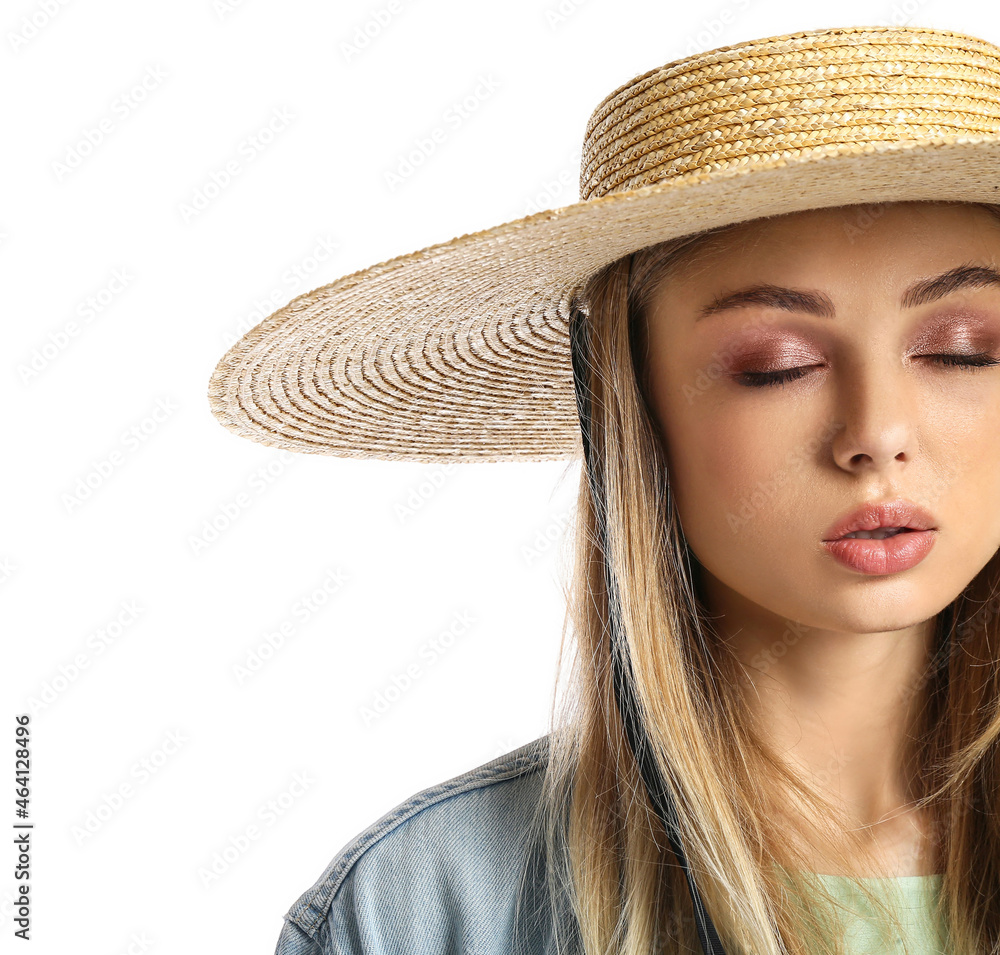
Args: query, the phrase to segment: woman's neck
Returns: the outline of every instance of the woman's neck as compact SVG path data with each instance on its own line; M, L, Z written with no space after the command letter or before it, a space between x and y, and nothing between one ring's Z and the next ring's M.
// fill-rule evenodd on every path
M926 671L936 627L935 618L905 628L879 633L854 633L823 630L754 615L759 608L741 605L742 598L730 591L714 595L724 600L725 612L713 616L713 626L738 660L747 703L765 743L841 807L850 828L864 831L863 837L885 860L886 870L873 875L920 875L938 872L927 812L913 811L915 792L906 771L908 752L925 695Z

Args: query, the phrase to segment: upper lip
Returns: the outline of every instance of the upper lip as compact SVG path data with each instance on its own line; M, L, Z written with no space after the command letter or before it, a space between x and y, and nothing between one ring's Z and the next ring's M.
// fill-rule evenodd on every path
M824 540L836 540L855 531L866 530L873 530L883 527L898 527L913 530L936 530L935 518L929 512L912 502L902 499L881 503L867 502L837 520L825 533Z

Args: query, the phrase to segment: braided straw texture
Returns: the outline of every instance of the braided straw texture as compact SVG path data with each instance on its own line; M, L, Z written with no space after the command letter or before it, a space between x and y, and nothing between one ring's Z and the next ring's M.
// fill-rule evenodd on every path
M678 60L639 76L610 93L594 110L586 127L580 175L580 201L396 257L299 296L252 328L219 360L209 383L210 410L227 429L259 443L305 453L426 462L555 460L582 456L569 353L568 324L572 306L586 279L604 265L645 245L719 225L810 208L907 200L1000 202L1000 48L976 37L928 28L875 26L822 29L741 43Z

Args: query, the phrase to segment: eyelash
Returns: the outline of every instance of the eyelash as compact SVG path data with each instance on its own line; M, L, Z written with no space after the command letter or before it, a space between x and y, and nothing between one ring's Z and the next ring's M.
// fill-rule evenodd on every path
M779 385L802 377L807 372L805 367L772 372L763 372L759 373L745 372L736 376L737 382L744 387L755 388ZM979 353L972 355L935 355L925 356L936 360L939 364L962 368L968 371L974 371L1000 364L1000 361L985 353Z

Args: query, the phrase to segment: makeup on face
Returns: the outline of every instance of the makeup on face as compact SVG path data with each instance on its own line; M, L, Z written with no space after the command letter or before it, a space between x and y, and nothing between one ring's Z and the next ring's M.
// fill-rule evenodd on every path
M836 334L827 326L796 315L785 316L772 312L767 315L768 321L746 321L730 334L725 334L712 353L712 360L720 363L737 384L752 387L757 384L782 383L803 377L809 370L826 363L837 349ZM978 300L974 305L967 301L943 305L921 320L902 349L904 357L925 358L937 367L973 369L987 367L1000 361L1000 291L986 290L970 296Z

